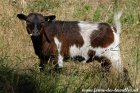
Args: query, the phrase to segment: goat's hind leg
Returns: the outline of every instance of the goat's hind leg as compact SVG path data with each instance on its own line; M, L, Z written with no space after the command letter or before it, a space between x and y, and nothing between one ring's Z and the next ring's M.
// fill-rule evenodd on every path
M102 57L95 57L95 60L99 61L101 63L101 67L103 72L110 72L110 69L112 64L110 60L106 57L104 56L100 56Z
M101 74L103 78L106 78L108 82L108 76L110 75L112 63L111 62L107 57L103 56L99 57L95 56L94 59L101 63L101 73L103 74Z
M111 62L107 57L103 56L101 58L101 63L102 71L105 72L110 72L111 64L112 66Z

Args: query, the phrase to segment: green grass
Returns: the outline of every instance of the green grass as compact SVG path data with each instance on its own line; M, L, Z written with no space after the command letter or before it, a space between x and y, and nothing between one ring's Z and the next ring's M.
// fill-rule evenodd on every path
M54 14L58 20L71 20L95 22L101 21L102 22L108 22L109 24L113 24L112 20L114 12L119 10L123 10L123 14L121 18L122 27L121 40L121 50L122 60L124 65L128 70L131 82L134 89L140 88L140 39L140 1L138 0L87 0L80 0L82 1L74 0L27 0L27 6L25 7L22 6L20 0L14 0L16 1L8 0L1 0L0 3L0 46L0 93L80 93L84 89L91 89L98 88L105 89L110 88L112 89L116 88L121 89L128 87L127 82L123 81L117 77L116 73L112 73L108 76L103 78L103 74L101 70L100 64L98 62L94 62L87 64L76 63L72 62L68 62L64 63L64 67L61 73L57 73L53 70L50 70L54 67L48 65L44 72L40 72L38 66L39 60L35 54L32 45L30 38L27 34L25 23L20 21L15 15L22 12L26 14L33 12L37 12L41 13L45 15L49 15Z
M33 3L31 0L28 4L28 7L29 11L33 12L37 12L35 11L40 12L38 11L42 12L43 11L44 12L49 10L52 9L59 7L60 3L59 0L57 1L43 0L39 0Z

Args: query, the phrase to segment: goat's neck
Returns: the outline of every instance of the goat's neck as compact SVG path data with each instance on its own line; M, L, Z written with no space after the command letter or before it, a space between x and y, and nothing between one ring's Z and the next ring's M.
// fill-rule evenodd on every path
M33 36L31 37L34 49L35 53L38 55L40 55L42 50L42 46L45 41L45 37L42 33L42 35L40 35L36 37Z

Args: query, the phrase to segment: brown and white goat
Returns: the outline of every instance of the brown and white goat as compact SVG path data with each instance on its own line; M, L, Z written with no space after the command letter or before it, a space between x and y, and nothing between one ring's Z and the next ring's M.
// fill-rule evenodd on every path
M25 20L27 25L27 31L31 36L31 37L36 55L40 58L40 67L44 68L44 64L48 62L49 58L51 58L51 56L57 56L58 58L58 65L61 69L63 66L63 59L66 57L71 57L80 56L84 58L83 64L84 62L85 64L87 60L92 57L92 58L96 57L95 58L102 62L102 66L106 66L107 64L110 68L111 65L115 68L120 72L122 69L121 59L120 54L120 50L119 46L120 40L121 24L120 21L121 13L119 12L115 14L114 19L115 27L110 26L108 23L104 23L100 22L99 23L89 22L68 21L53 21L55 18L55 16L43 16L42 14L36 13L31 13L27 16L23 14L18 14L17 17L22 20Z

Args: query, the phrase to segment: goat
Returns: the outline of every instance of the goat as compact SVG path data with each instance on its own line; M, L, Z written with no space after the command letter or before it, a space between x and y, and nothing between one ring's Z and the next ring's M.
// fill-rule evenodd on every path
M100 22L96 23L92 22L88 22L68 21L57 21L59 20L52 21L55 19L55 15L45 16L41 14L37 13L30 13L28 16L23 14L17 14L17 17L22 20L26 21L26 27L28 34L30 34L34 49L36 54L39 57L40 61L40 65L38 65L42 68L44 68L44 63L45 65L52 56L58 57L57 58L58 68L62 68L63 66L63 59L66 57L70 57L72 58L76 56L80 56L84 58L83 63L86 63L89 59L90 58L94 58L101 62L101 66L106 68L109 69L111 65L112 66L117 69L117 71L121 72L122 70L122 66L119 46L120 40L121 27L120 18L122 13L120 12L119 12L115 14L114 19L115 27L111 26L107 23Z

